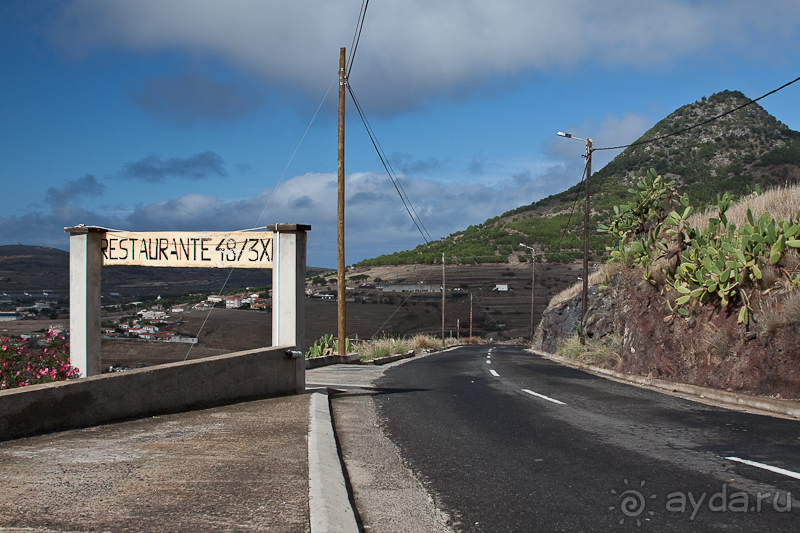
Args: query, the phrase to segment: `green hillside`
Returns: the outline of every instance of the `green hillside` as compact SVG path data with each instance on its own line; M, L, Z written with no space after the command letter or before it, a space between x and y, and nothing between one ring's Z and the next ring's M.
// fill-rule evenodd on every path
M719 119L681 134L653 142L629 147L603 168L591 176L592 207L589 246L595 258L605 254L606 245L613 244L611 237L597 233L597 224L608 222L614 206L628 201L631 196L629 189L651 168L676 183L680 193L687 193L693 206L702 208L713 202L717 195L727 191L736 196L745 194L757 185L763 190L787 183L797 183L800 179L800 134L778 121L757 104L752 104ZM528 250L519 246L520 241L541 251L545 261L565 262L582 256L583 222L583 201L575 201L584 194L582 184L577 184L568 190L507 212L444 238L415 248L362 261L357 266L369 266L439 262L443 252L448 263L462 264L496 262L525 261ZM659 122L635 142L657 138L705 121L747 103L748 99L739 91L724 91L679 108Z

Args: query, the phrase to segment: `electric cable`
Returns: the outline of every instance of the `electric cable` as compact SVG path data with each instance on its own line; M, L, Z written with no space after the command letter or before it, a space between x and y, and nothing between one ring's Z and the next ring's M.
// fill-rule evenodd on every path
M257 220L254 225L259 230L258 226L278 187L282 182L290 165L295 157L307 134L329 94L330 90L338 78L338 75L333 79L310 121L278 180L268 198ZM199 343L199 337L207 322L214 307L212 306L209 310L196 336ZM222 294L234 270L232 267L225 281L219 291L218 296ZM186 361L190 354L194 345L192 343L183 360Z
M349 79L350 73L352 69L353 63L360 39L364 23L369 2L369 0L363 0L359 14L359 18L356 27L356 29L351 46L351 52L348 61L349 66L345 77Z
M409 295L395 310L392 314L378 329L373 335L372 338L374 339L377 335L395 315L416 292L417 291L412 291ZM433 267L425 277L422 282L426 281L427 279L434 270Z
M400 181L393 169L374 132L354 93L348 82L348 89L370 137L381 161L383 165L408 211L410 205L410 210L414 212L409 214L419 229L422 227L421 234L424 229L423 239L428 243L433 240L415 209Z
M561 251L560 250L563 239L567 232L571 221L571 218L578 200L580 198L579 194L576 194L576 199L573 205L569 215L567 223L564 228L564 232L562 234L557 247L557 250ZM588 157L585 165L577 193L579 193L581 189L580 185L584 183L589 164Z
M416 215L416 212L409 198L404 197L401 188L395 175L394 177L389 169L390 166L385 155L380 148L375 135L352 89L351 85L348 82L346 85L364 125L370 139L387 173L403 203L405 208L416 227L427 244L431 241L430 234L426 237L427 229L423 231L424 225L418 215L416 219L412 213L412 209Z
M696 128L707 124L733 113L781 90L799 81L799 77L755 99L751 100L728 111L699 123L668 134L665 134L655 138L636 142L630 144L611 147L592 148L591 151L616 150L650 143L681 134Z

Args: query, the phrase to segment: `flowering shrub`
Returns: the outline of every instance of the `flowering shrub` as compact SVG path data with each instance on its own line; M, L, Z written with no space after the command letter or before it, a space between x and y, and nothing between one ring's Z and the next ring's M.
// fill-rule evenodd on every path
M0 338L0 390L78 378L80 374L79 370L71 366L69 362L69 346L64 338L50 329L43 338L47 341L47 347L42 350L28 348L6 338Z

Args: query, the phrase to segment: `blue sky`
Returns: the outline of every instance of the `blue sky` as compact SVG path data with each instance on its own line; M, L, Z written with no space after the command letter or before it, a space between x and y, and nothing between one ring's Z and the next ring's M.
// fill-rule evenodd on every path
M63 228L83 223L133 231L180 230L235 230L279 222L310 224L308 263L315 266L335 267L336 114L339 47L350 47L362 0L225 1L195 0L3 0L0 9L0 173L3 194L0 215L0 244L31 244L68 248ZM593 139L597 148L631 142L675 108L728 88L754 98L800 76L800 7L796 0L660 1L406 0L371 2L349 81L415 208L433 238L438 238L567 188L581 180L583 143L555 137L558 130ZM346 135L346 263L409 248L423 243L384 170L348 96ZM759 103L792 129L800 130L800 82ZM597 152L593 164L595 172L615 154Z

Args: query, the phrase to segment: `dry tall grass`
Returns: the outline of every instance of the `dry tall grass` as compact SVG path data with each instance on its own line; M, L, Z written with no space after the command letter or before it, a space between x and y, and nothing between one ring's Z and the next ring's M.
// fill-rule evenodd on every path
M434 336L418 334L410 338L388 337L376 339L369 342L365 342L359 345L358 351L360 360L370 360L391 355L406 353L411 350L420 351L439 351L458 342L456 339L445 339L444 343L440 338Z
M747 222L747 210L750 209L756 221L763 213L767 212L777 221L782 217L786 220L796 217L800 211L800 185L791 185L768 190L756 197L748 197L743 201L732 206L726 213L727 220L739 228ZM695 213L688 221L688 225L703 230L707 227L709 218L717 218L717 211L715 206L711 206L704 213Z
M617 334L612 334L602 339L586 338L586 345L581 345L578 335L574 335L570 337L564 338L559 342L556 354L571 359L584 364L587 364L615 370L621 366L622 358L619 354L622 344L622 337Z
M796 326L800 325L800 292L794 291L784 296L786 297L779 303L774 300L761 304L754 318L758 329L759 333L765 335L772 335L782 328L790 326Z
M574 297L581 293L582 289L582 281L578 281L578 282L560 292L551 299L548 305L548 309L564 301ZM591 286L599 284L610 277L609 270L615 268L615 264L604 264L595 272L589 275L588 281L588 285Z

